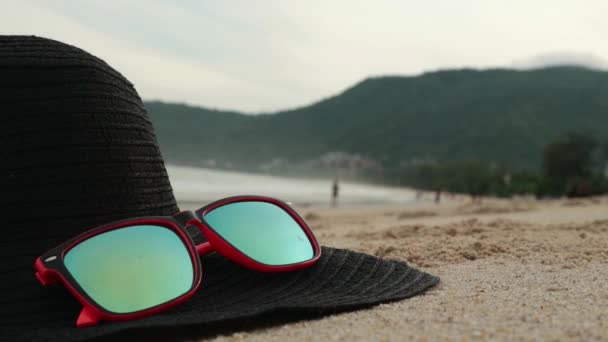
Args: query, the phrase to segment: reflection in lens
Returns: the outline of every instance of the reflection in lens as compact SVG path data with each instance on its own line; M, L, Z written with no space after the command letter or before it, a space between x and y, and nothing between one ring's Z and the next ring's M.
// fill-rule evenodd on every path
M256 201L246 201L227 204L213 210L205 215L204 219L220 236L247 256L261 263L269 265L284 265L298 263L312 259L314 253L312 245L306 234L296 221L285 211L272 203Z
M89 296L102 307L114 313L128 313L143 310L167 302L184 294L192 288L194 271L191 258L184 243L175 232L165 227L150 225L138 225L109 231L86 240L69 250L64 257L64 263L72 276Z

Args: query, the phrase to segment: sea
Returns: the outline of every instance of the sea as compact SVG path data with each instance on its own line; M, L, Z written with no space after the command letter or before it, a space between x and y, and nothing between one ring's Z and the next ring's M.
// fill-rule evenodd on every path
M229 196L242 195L261 195L273 197L286 201L302 207L326 207L331 205L332 180L306 179L286 177L212 169L167 165L168 174L177 200L181 207L200 207L207 203ZM415 202L415 192L410 189L383 186L351 182L339 182L338 205L345 206L400 205Z

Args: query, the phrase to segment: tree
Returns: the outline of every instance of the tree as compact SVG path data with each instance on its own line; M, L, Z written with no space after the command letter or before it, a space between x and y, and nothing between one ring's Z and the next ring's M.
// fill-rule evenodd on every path
M543 169L546 177L558 180L566 180L578 177L585 177L590 176L594 168L593 151L598 145L596 140L588 136L577 133L570 133L545 146L543 153Z
M608 177L608 140L606 140L602 145L600 151L600 171L604 176Z
M597 141L589 136L578 133L569 133L546 145L543 151L543 163L544 181L540 188L540 195L563 195L581 187L585 188L581 181L592 177L595 165L594 155L594 151L598 145Z

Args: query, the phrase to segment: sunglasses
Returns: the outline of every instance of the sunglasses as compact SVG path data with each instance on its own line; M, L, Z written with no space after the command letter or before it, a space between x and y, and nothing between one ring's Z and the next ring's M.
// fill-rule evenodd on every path
M303 219L286 203L273 198L258 196L236 196L216 201L194 212L184 211L170 217L144 217L118 221L94 228L52 249L37 259L34 266L38 280L46 286L59 280L82 304L83 308L76 322L77 327L95 326L100 320L115 321L136 319L163 311L181 303L192 297L201 284L202 273L200 256L215 252L251 269L263 272L280 272L291 271L311 266L320 258L321 250L312 232Z

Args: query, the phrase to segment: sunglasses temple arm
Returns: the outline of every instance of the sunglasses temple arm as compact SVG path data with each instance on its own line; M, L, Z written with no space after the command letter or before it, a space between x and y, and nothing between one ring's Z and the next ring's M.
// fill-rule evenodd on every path
M190 211L186 210L187 211L181 211L174 215L173 214L174 219L178 221L182 226L186 226L189 222L196 219L194 213Z
M182 211L172 216L183 226L188 226L190 223L194 226L200 226L199 222L193 212L189 211ZM198 255L203 256L212 253L214 249L208 241L195 246L196 251ZM189 231L190 235L194 237L199 234L201 234L200 227L194 231Z
M214 250L210 243L208 241L201 244L195 246L197 252L199 256L203 256L212 253Z

